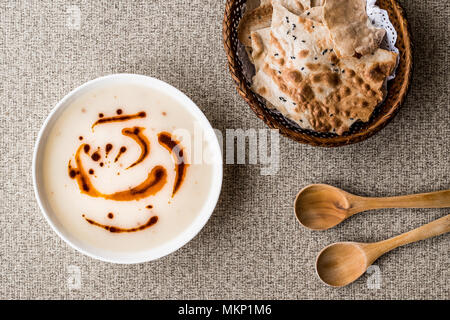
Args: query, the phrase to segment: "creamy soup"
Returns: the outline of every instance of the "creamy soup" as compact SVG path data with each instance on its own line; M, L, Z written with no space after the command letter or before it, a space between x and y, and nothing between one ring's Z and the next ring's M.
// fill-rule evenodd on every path
M176 100L159 91L140 85L123 84L99 87L75 99L54 124L45 147L43 173L46 194L60 224L77 239L97 248L119 252L139 251L156 247L167 242L186 230L198 215L209 196L213 175L213 164L205 160L209 151L208 142L202 139L203 132L193 115ZM192 161L200 146L202 158ZM195 144L195 139L201 143Z

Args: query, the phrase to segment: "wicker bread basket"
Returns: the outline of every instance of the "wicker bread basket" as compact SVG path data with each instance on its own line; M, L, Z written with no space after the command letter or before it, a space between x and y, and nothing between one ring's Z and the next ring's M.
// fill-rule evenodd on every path
M225 10L223 25L223 41L228 60L230 73L236 83L238 92L242 96L259 118L263 120L270 128L279 129L280 133L296 141L316 146L329 147L335 147L347 145L362 141L370 137L386 126L389 121L395 116L404 100L410 84L412 69L412 46L406 18L403 10L395 0L378 0L377 5L388 12L390 19L398 34L396 46L400 52L400 58L395 79L388 82L388 92L385 101L375 109L369 122L365 123L359 122L355 123L347 133L341 136L331 133L320 133L302 129L276 111L265 107L265 101L250 89L251 83L244 77L243 65L237 53L240 45L237 35L237 28L245 7L246 0L227 0Z

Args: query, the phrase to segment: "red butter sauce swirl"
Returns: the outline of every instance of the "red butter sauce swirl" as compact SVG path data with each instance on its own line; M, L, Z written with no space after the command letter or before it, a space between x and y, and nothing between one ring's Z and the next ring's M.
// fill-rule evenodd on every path
M142 111L138 113L130 115L122 115L104 118L102 117L95 122L92 126L92 130L96 125L102 124L114 122L120 122L127 121L140 118L145 118L147 113Z
M148 174L147 178L140 184L130 189L109 194L103 193L96 189L92 183L89 176L86 172L82 163L81 156L84 145L81 145L78 149L75 155L75 167L72 167L70 160L68 167L70 177L76 179L81 192L92 197L101 197L108 200L123 201L139 200L155 194L163 188L167 181L167 173L165 168L161 166L155 166Z
M175 169L176 175L172 193L172 198L179 189L185 178L188 165L185 158L184 151L179 141L175 140L170 133L166 132L162 132L158 134L158 142L168 150L169 150L174 158L175 162Z
M150 144L147 138L142 132L146 128L139 127L136 127L132 128L126 128L122 130L122 134L131 138L139 145L141 149L141 153L138 159L126 169L131 168L142 162L146 157L149 153Z
M138 201L148 197L154 195L162 189L167 181L167 171L163 166L157 165L149 172L147 178L137 186L110 194L103 193L94 186L84 168L82 160L82 151L89 155L90 146L86 144L81 144L77 150L74 159L75 165L74 167L69 159L68 171L71 178L76 180L81 193L85 194L92 197L101 197L107 200L122 201ZM175 140L169 132L162 132L158 134L158 142L171 153L175 160L175 169L176 175L172 192L172 198L179 189L185 178L187 167L184 151L179 141ZM150 149L150 143L147 137L142 132L146 129L142 127L123 128L122 134L133 139L141 149L141 153L138 159L126 169L131 168L139 164L149 155ZM83 214L83 218L89 223L113 233L135 232L149 228L158 222L158 216L153 216L145 223L137 227L131 228L124 228L116 226L102 224L92 219L88 218ZM101 117L92 125L92 129L98 125L107 123L127 121L146 117L146 112L141 112L130 115L121 115L118 111L119 116L109 117ZM115 163L126 150L124 146L120 148L115 160ZM106 158L112 149L112 144L106 144ZM93 158L94 154L91 160L98 161L100 157Z
M152 226L158 222L158 218L157 216L153 216L145 223L137 227L131 228L124 228L115 226L107 225L99 223L92 219L88 218L83 214L83 218L89 223L96 226L100 227L112 233L120 233L141 231L146 229Z

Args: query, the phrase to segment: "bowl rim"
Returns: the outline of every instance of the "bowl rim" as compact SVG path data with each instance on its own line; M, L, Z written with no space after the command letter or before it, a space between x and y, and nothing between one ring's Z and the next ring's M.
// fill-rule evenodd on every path
M197 105L181 91L164 81L144 75L125 73L118 73L104 76L91 80L77 87L64 96L51 110L40 129L34 145L32 164L32 178L35 197L38 203L40 210L47 222L58 236L71 247L89 257L106 262L122 264L131 264L142 263L158 259L176 251L192 240L204 227L214 211L220 196L223 179L223 164L222 153L218 139L209 121ZM185 230L169 241L154 248L135 252L116 252L100 249L79 240L62 227L54 216L50 214L52 210L46 199L44 187L39 171L46 143L46 136L52 128L52 124L58 119L61 113L69 107L72 99L90 90L95 86L116 81L123 83L135 83L159 90L177 100L201 125L215 155L214 172L208 197L199 213Z
M406 66L403 84L401 86L401 91L399 95L388 109L373 121L368 123L364 129L348 135L329 137L319 137L306 133L295 131L285 126L276 119L264 108L259 103L251 90L243 79L242 73L237 62L237 55L233 48L232 42L234 38L232 34L237 25L233 20L234 10L239 0L227 0L224 13L222 34L223 38L223 43L228 62L229 71L236 85L236 88L239 94L247 103L256 115L267 124L270 128L279 130L281 134L300 143L323 147L336 147L348 145L360 142L369 138L381 130L395 117L409 92L413 69L412 43L411 34L404 10L396 0L386 0L394 11L400 26L401 31L396 28L397 33L402 35L402 37L397 37L397 41L403 40L405 47L403 52L399 47L400 53L399 67L402 63ZM387 99L389 95L390 82L388 83ZM386 100L380 105L385 105ZM381 9L387 9L381 5Z

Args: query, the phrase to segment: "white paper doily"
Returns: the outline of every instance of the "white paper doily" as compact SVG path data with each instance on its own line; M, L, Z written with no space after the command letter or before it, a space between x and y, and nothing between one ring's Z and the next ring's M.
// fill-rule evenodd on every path
M367 4L366 8L368 17L374 26L378 28L382 28L386 30L386 35L380 45L380 47L386 50L394 52L399 53L399 49L395 46L397 39L397 33L395 29L390 21L387 11L379 8L376 4L376 0L367 0ZM387 80L392 80L395 76L395 69L391 76L389 76ZM397 65L398 63L398 56L397 58Z

